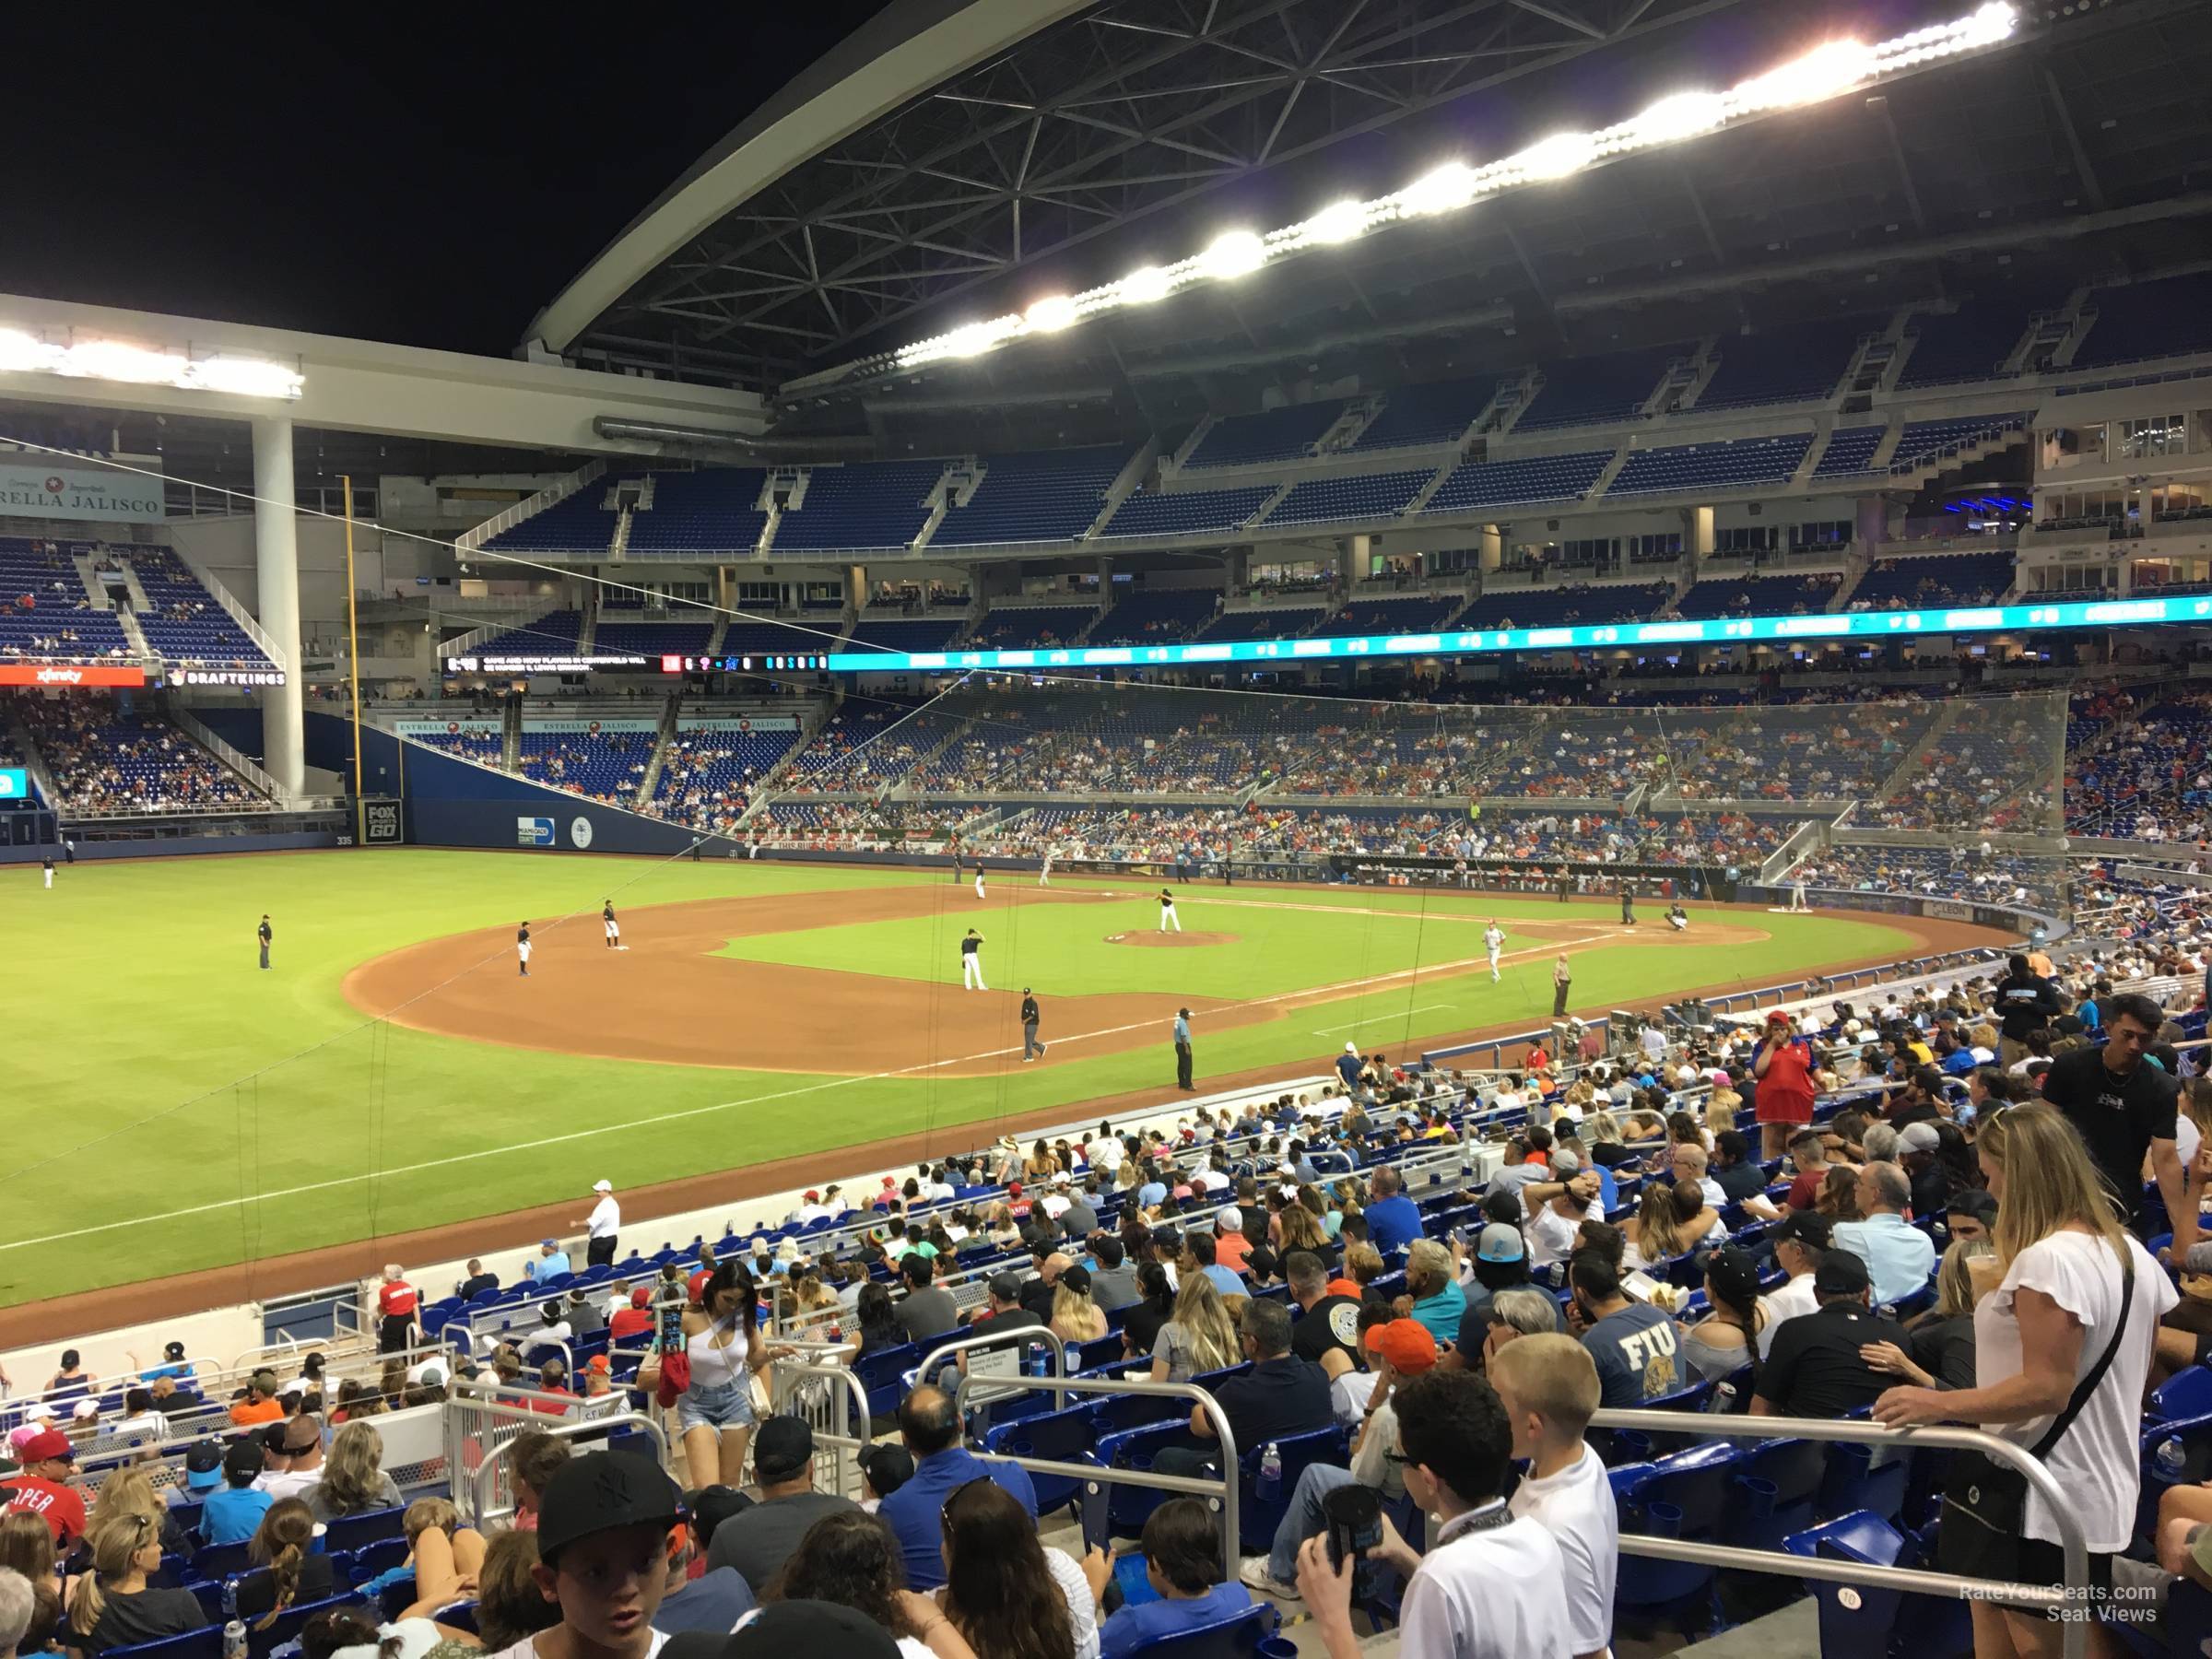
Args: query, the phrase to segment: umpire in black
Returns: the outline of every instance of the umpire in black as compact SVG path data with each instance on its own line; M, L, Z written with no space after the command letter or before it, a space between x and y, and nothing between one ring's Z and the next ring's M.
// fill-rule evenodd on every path
M1046 1053L1046 1045L1040 1041L1038 1035L1041 1020L1040 1006L1030 989L1024 987L1020 1007L1020 1018L1024 1032L1024 1046L1023 1059L1026 1064Z
M257 930L257 936L259 950L259 967L263 970L269 970L271 966L271 947L273 941L273 930L268 913L263 913Z

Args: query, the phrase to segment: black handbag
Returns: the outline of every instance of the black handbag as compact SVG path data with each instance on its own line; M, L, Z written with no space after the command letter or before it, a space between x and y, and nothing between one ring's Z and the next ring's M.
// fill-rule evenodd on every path
M1954 1452L1944 1496L1939 1553L1944 1571L1972 1576L2011 1577L2010 1566L2023 1535L2029 1481L2022 1470L1977 1452ZM2066 1405L2029 1453L2040 1462L2050 1454L2082 1411L2112 1364L2132 1317L2135 1275L2133 1249L2123 1249L2122 1315L2102 1355L2077 1384Z

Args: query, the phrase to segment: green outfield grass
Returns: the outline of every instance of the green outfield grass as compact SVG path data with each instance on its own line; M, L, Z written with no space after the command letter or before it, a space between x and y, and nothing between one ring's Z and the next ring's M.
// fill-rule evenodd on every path
M1106 945L1105 935L1153 927L1158 907L1136 883L1125 902L1030 905L1018 877L924 920L838 925L839 890L947 879L910 871L408 849L76 865L42 891L34 867L0 873L0 905L18 967L11 997L11 1135L0 1159L0 1304L450 1222L577 1194L602 1174L626 1187L1160 1085L1164 1047L981 1077L847 1078L591 1060L441 1037L361 1018L340 990L347 971L394 948L455 932L568 915L594 933L604 895L624 908L794 891L823 894L822 928L736 939L724 950L770 961L922 978L957 976L956 939L972 919L987 935L993 985L1049 984L1056 992L1159 991L1235 1000L1326 986L1480 955L1480 917L1500 916L1513 951L1548 952L1516 919L1614 921L1614 906L1378 889L1186 888L1182 925L1240 935L1233 943L1171 951ZM1441 1033L1538 1018L1549 1009L1548 954L1534 954L1493 987L1486 976L1347 990L1280 1019L1198 1038L1199 1077L1325 1054L1347 1038L1398 1053ZM1614 946L1576 957L1576 1006L1634 1004L1696 983L1768 983L1812 967L1907 948L1898 929L1819 915L1757 919L1774 937L1757 946ZM276 971L256 971L253 929L265 910L276 928ZM701 1006L672 1019L773 1015ZM1063 875L1063 888L1112 885Z

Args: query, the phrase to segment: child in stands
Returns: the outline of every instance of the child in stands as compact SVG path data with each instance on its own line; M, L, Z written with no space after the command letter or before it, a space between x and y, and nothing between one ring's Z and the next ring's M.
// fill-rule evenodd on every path
M1559 1547L1573 1651L1578 1659L1602 1659L1609 1645L1618 1548L1617 1514L1605 1466L1583 1436L1599 1400L1600 1385L1593 1358L1573 1337L1556 1334L1524 1335L1498 1349L1488 1362L1488 1376L1512 1430L1514 1458L1527 1460L1527 1469L1507 1506L1515 1518L1535 1518L1550 1532Z

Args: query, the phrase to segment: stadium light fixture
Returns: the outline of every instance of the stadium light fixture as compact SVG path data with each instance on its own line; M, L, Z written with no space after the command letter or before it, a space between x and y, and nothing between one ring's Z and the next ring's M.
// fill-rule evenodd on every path
M1070 325L1077 320L1078 312L1076 300L1066 296L1053 296L1035 301L1025 313L1025 322L1029 329L1039 332L1053 332Z
M1216 239L1199 257L1199 269L1207 276L1223 281L1240 277L1258 269L1268 258L1268 248L1259 236L1250 231L1230 231Z
M1260 235L1247 229L1226 232L1197 254L1166 266L1146 266L1112 283L1079 294L1037 301L1027 312L977 323L853 367L865 371L900 372L946 359L972 357L1026 335L1054 332L1126 305L1148 303L1199 282L1236 280L1290 252L1345 242L1394 221L1446 214L1513 188L1564 179L1594 164L1723 129L1779 111L1806 107L1942 61L2003 45L2016 34L2019 14L2006 0L1990 0L1968 15L1870 45L1852 38L1829 41L1724 92L1688 89L1664 97L1633 117L1594 132L1557 132L1512 155L1477 167L1457 159L1441 164L1394 194L1366 201L1338 201L1302 222ZM0 370L21 352L0 330Z
M0 327L0 372L31 372L125 384L159 385L261 398L288 399L300 397L305 380L295 369L272 360L219 355L196 359L182 352L151 348L126 342L97 338L52 340L20 328Z

